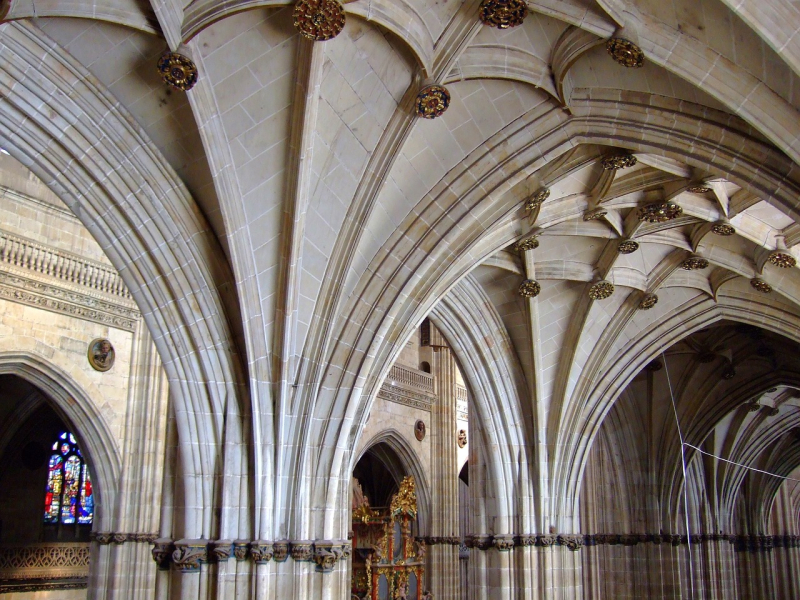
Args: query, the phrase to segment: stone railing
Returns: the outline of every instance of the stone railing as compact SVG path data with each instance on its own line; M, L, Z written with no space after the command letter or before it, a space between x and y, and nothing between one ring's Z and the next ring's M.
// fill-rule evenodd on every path
M467 403L467 388L459 384L456 384L456 398L457 402L461 402L465 404Z
M0 580L14 581L19 580L68 579L78 579L88 577L89 570L90 548L90 543L39 543L26 545L0 545Z
M436 397L434 393L434 381L432 375L415 369L396 364L392 366L378 393L378 397L387 400L420 409L429 410Z
M57 278L65 282L85 287L126 299L132 298L121 278L114 268L108 265L38 243L28 239L5 232L0 231L0 261L13 266Z
M404 366L396 364L392 366L384 384L402 384L413 387L433 393L434 389L433 378L431 374Z

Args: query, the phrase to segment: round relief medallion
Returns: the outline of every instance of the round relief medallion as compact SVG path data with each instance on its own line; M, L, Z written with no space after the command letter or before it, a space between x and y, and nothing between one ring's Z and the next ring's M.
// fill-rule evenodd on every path
M790 268L796 266L796 259L791 255L785 252L778 251L774 251L769 255L768 259L771 264L778 267L783 268Z
M758 291L766 294L771 293L772 287L765 281L758 278L754 278L750 280L751 286Z
M709 265L709 261L699 256L691 256L682 262L681 267L685 270L699 270L707 268Z
M300 0L295 6L293 14L294 20L294 25L303 36L314 41L324 41L334 38L344 29L346 16L341 4L335 0Z
M641 310L648 310L652 308L657 304L658 300L658 296L655 294L646 294L640 303L638 308Z
M618 170L635 166L637 163L637 158L629 153L620 153L604 157L602 161L602 166L604 170Z
M414 432L415 436L418 441L423 441L426 435L426 426L423 420L417 420L414 427Z
M448 108L450 101L450 94L444 86L434 84L424 87L419 93L416 100L416 111L417 115L428 119L432 119L441 116Z
M93 369L102 372L108 371L113 366L115 359L115 351L110 341L104 338L98 338L91 341L88 348L87 357L89 362Z
M589 298L593 300L600 300L609 298L613 293L615 288L613 283L604 280L596 283L589 288Z
M173 52L167 52L160 57L158 63L157 68L163 79L167 84L176 89L182 91L188 91L196 84L198 77L197 69L194 63L187 57L181 54Z
M618 252L622 254L630 254L634 252L639 249L639 245L636 241L630 240L624 240L619 243L618 248Z
M528 298L532 298L538 296L541 290L540 284L536 281L531 279L527 279L520 285L519 289L519 293L521 297Z
M504 29L521 25L528 13L527 3L523 0L483 0L480 9L480 19L484 24L501 29Z
M514 245L515 251L521 252L538 248L540 244L537 237L533 236L519 241Z
M457 438L457 444L459 448L463 448L468 444L467 434L466 430L462 429L458 431Z
M669 201L650 204L644 207L639 209L638 216L639 220L651 223L662 223L676 218L682 215L682 208L675 203Z
M644 60L644 53L638 46L627 40L620 38L610 38L606 44L607 53L619 64L628 68L639 68L643 66Z

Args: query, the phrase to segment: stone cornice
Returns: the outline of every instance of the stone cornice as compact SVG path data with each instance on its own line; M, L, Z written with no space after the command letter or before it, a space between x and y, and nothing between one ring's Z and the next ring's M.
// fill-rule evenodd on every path
M127 542L136 543L153 543L160 537L157 533L130 533L108 532L91 532L90 536L90 540L96 542L101 545L116 544L122 544Z

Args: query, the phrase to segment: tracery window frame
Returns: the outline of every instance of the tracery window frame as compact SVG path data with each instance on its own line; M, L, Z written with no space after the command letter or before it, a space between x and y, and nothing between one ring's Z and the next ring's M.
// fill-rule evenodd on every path
M43 522L45 526L92 526L94 514L94 499L92 479L87 465L73 434L68 431L62 431L57 437L51 448L45 492Z

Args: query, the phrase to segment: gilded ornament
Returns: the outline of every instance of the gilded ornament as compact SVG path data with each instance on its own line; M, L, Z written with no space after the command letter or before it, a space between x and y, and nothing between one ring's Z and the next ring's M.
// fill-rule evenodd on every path
M542 187L534 194L526 200L525 207L526 211L532 211L537 208L541 206L546 199L550 197L550 189L546 187Z
M669 201L650 204L639 209L638 214L639 221L645 221L651 223L662 223L680 217L683 212L682 208L677 204Z
M644 60L644 53L638 46L627 40L620 38L610 38L606 44L606 49L610 56L619 64L628 68L639 68L643 66Z
M450 94L444 86L433 84L425 87L420 91L416 99L416 111L417 115L427 119L432 119L441 116L448 108L450 101Z
M604 170L618 170L632 167L637 164L637 158L629 153L620 153L604 157L602 161L602 166Z
M467 434L466 430L462 429L458 431L457 438L457 444L459 448L463 448L467 445L468 441Z
M324 41L334 38L343 30L346 18L342 5L337 0L300 0L295 6L293 14L294 20L294 25L303 36L314 41Z
M406 476L401 482L399 491L392 497L390 505L390 513L393 518L399 515L404 514L408 515L412 517L416 517L417 511L417 506L415 486L415 481L413 476Z
M113 367L115 360L115 351L110 341L104 338L98 338L91 341L88 347L87 357L89 362L93 369L100 372L105 372L109 370Z
M694 255L684 260L681 265L682 269L691 271L692 270L699 270L707 268L709 264L708 260L696 255Z
M658 296L655 294L646 294L639 304L638 308L641 310L648 310L652 308L657 304L658 300Z
M613 283L603 280L593 284L589 290L589 298L593 300L600 300L609 298L613 293L615 288Z
M530 279L526 279L520 286L518 291L520 295L525 298L532 298L538 296L541 290L541 286L537 281Z
M595 210L584 213L583 218L584 221L590 221L600 219L604 217L608 214L607 210L603 209L595 209Z
M505 29L517 26L522 24L528 13L527 3L523 0L483 0L480 9L480 19L484 24L501 29Z
M630 254L634 252L640 248L638 242L631 240L624 240L619 243L618 248L618 252L622 254Z
M722 378L726 380L730 380L734 378L736 376L736 372L735 368L731 365L730 365L723 371L722 376Z
M758 291L762 293L768 294L772 291L772 287L765 281L758 278L754 278L750 280L751 286Z
M529 250L535 249L539 247L539 242L536 236L532 236L519 241L514 245L514 249L518 252L523 252Z
M735 234L736 232L735 228L731 225L727 223L721 221L714 224L711 229L714 234L722 236L730 236Z
M770 263L778 267L783 268L790 268L796 266L796 259L791 255L785 252L778 251L774 251L769 255L768 259Z
M704 194L712 191L711 187L704 184L698 184L688 187L687 190L688 192L698 194Z
M188 91L196 84L198 77L197 69L194 63L187 57L181 54L173 52L167 52L160 57L157 64L157 68L163 79L167 84L176 89L182 91Z

